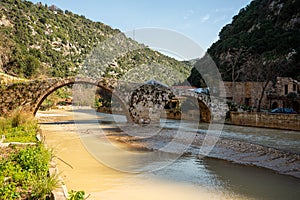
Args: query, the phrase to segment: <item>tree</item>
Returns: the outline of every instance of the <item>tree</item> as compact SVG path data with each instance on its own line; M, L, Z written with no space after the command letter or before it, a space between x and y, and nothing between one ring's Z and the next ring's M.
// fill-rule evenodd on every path
M32 55L28 55L30 56L27 56L25 61L25 65L23 69L23 73L26 78L30 78L34 77L37 73L41 66L39 60L33 56Z
M247 57L245 54L245 52L246 52L244 48L238 48L240 49L232 48L234 49L229 49L226 53L222 55L221 62L221 64L225 66L226 72L227 74L228 72L231 76L230 78L232 82L232 100L235 101L235 93L236 89L235 85L236 81L238 81L243 73L244 73L244 66L241 64L244 63Z
M259 97L258 102L257 111L260 112L261 110L261 106L262 100L266 92L267 87L272 83L275 84L278 76L281 76L289 65L289 61L284 57L277 54L275 50L273 51L267 52L266 54L262 55L256 55L250 56L246 63L244 65L245 69L246 67L245 74L245 80L249 80L253 81L260 82L262 83L261 87L262 87L261 93Z

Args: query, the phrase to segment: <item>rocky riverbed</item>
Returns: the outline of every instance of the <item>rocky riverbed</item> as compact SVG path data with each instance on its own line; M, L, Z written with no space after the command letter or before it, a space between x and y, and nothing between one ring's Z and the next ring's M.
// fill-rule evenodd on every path
M211 150L206 156L214 158L227 160L236 163L266 168L278 172L278 173L292 176L300 178L300 155L298 154L263 146L242 141L225 139L221 137L219 138L215 138L211 137L212 140L217 139L216 143ZM134 147L144 150L158 151L171 142L180 149L182 145L188 147L183 154L189 154L203 156L201 152L203 151L201 148L204 141L207 143L205 139L206 135L204 132L197 132L196 134L192 132L184 132L185 138L181 132L178 138L178 132L172 129L163 129L153 136L147 137L147 133L145 136L140 136L147 131L152 132L154 130L159 128L157 127L146 127L139 128L133 125L124 126L120 129L124 129L131 134L129 135L120 130L117 133L116 131L106 132L108 138L129 144ZM170 153L183 153L175 148L171 149L168 149ZM193 139L191 143L189 142Z
M203 156L203 143L207 144L216 142L210 152L206 156L213 158L221 159L240 164L261 167L269 169L281 174L289 175L300 179L300 155L286 150L282 150L238 140L229 139L211 136L208 140L207 137L206 131L190 132L185 130L179 133L179 131L175 129L163 129L158 126L142 126L134 124L109 124L107 129L102 124L105 136L111 140L123 143L135 149L150 151L158 151L163 150L172 153L197 155L201 157ZM82 131L80 135L90 134L94 134L88 131ZM171 141L174 148L163 148L167 145L170 144ZM40 122L50 120L46 117L40 118ZM55 120L55 117L51 116L51 120ZM56 117L61 118L61 115Z

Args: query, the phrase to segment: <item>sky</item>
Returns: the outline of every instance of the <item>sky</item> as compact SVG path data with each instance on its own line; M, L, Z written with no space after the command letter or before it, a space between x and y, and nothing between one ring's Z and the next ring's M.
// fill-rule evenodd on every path
M183 35L191 40L201 47L204 51L212 45L218 39L218 35L223 26L231 22L234 15L238 14L239 10L249 4L252 0L71 0L30 0L35 3L40 2L49 5L55 5L63 10L68 10L80 15L84 15L85 17L94 21L98 21L125 32L143 28L157 28L171 30Z

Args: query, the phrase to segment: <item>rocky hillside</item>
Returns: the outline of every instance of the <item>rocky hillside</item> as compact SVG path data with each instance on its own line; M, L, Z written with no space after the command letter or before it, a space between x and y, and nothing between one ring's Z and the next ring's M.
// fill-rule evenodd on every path
M273 78L277 76L290 76L300 81L300 1L296 0L254 0L245 8L241 9L238 15L234 16L232 22L224 27L219 34L219 40L212 45L207 51L217 65L222 75L222 78L227 81L261 81ZM205 59L205 57L196 64L196 66L188 79L191 84L198 86L200 85L201 76L197 72L196 68L201 66Z
M185 63L183 63L154 51L132 40L125 37L123 33L100 22L94 22L90 20L66 10L64 11L53 5L34 4L24 0L0 0L0 71L14 76L26 78L49 77L62 77L75 75L78 71L82 69L86 59L94 51L93 49L116 35L120 35L128 46L134 46L136 50L119 54L117 58L105 59L106 63L100 63L107 66L101 69L101 75L113 78L119 78L129 70L135 67L153 63L158 63L170 67L183 74L187 77L191 68ZM88 69L92 71L99 71L99 69ZM100 67L95 65L94 68Z

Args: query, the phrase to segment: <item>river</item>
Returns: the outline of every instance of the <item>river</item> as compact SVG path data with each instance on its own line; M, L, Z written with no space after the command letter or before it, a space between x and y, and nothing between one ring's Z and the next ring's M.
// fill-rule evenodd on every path
M97 120L93 120L94 116L84 113L84 120L74 122L74 116L72 112L46 113L41 111L37 116L41 121L41 126L48 146L54 147L58 157L58 166L69 189L83 189L90 195L89 199L122 199L126 200L145 199L181 200L204 199L298 199L300 195L300 179L278 174L266 169L236 164L226 161L204 157L200 158L194 155L185 155L166 163L165 160L148 160L138 159L147 154L117 143L113 145L108 145L107 141L98 135L85 134L80 137L78 131L82 126L91 128L99 125L104 132L114 133L118 134L117 126L114 122L114 118L110 115L98 113ZM269 146L280 147L286 150L299 152L299 132L272 130L274 129L263 129L225 125L221 137L237 140L245 140ZM165 129L175 129L178 125L176 121L169 120L162 123ZM142 173L127 173L132 169L128 166L141 169ZM207 124L201 124L197 131L203 131L207 130ZM183 126L188 129L194 128L187 123ZM123 151L130 152L125 154L119 153ZM87 153L83 154L86 149Z

